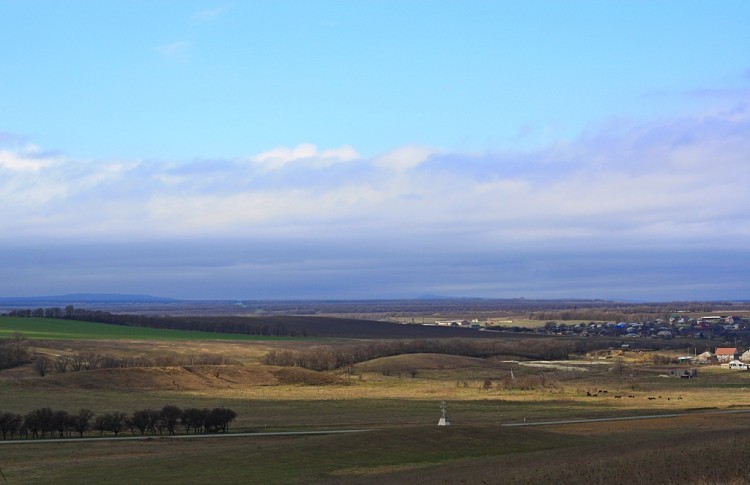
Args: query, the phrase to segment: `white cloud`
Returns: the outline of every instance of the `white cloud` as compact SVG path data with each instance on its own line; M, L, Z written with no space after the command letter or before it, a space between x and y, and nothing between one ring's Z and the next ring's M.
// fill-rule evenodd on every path
M319 148L311 144L277 148L244 159L226 160L199 159L185 162L89 161L44 151L25 142L10 140L0 152L0 242L2 263L21 277L5 283L4 291L41 293L100 290L142 292L199 298L298 297L401 297L430 293L478 296L676 298L725 298L746 293L747 239L750 235L750 118L744 109L648 123L616 122L592 130L581 138L522 153L453 153L428 147L401 147L377 158L365 159L351 147ZM711 284L695 283L696 275Z
M58 159L45 156L41 153L39 148L34 145L24 145L21 149L13 150L8 149L4 150L0 150L0 170L5 170L13 172L37 172L45 168L58 163Z
M441 152L433 147L425 146L403 146L388 152L378 157L374 160L374 164L379 167L386 168L398 171L405 171L416 167L427 160L430 156L435 155Z
M0 153L0 239L62 232L71 238L138 239L203 236L252 238L267 235L330 238L342 242L358 236L380 241L421 241L432 246L487 249L494 247L567 244L583 247L693 245L742 245L750 224L746 208L750 206L750 120L747 115L730 112L643 124L611 125L578 139L533 152L472 154L452 153L428 147L405 146L373 159L364 159L350 146L320 149L309 143L273 149L242 160L199 160L191 162L92 162L41 153L38 149L11 147Z
M270 171L282 169L291 164L302 163L307 166L318 167L327 167L338 163L349 162L360 158L359 154L351 147L347 145L333 149L327 149L320 152L315 145L308 143L302 143L292 148L280 147L264 152L250 158L251 163L266 171Z

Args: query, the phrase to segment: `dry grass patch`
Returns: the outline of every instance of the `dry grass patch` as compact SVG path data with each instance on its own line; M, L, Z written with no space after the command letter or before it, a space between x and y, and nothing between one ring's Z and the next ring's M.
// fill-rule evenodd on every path
M109 340L49 340L47 341L35 341L32 350L34 354L50 357L73 354L80 352L89 352L119 358L129 358L159 360L170 358L183 361L196 360L206 356L221 356L226 359L245 364L259 363L262 357L273 347L275 342L198 341L165 341L121 340L117 341Z
M351 381L341 378L331 374L295 367L284 367L273 372L273 375L278 379L278 383L284 385L310 385L314 386L337 385L348 385Z
M241 366L225 365L212 366L201 366L136 368L101 369L79 372L51 375L44 378L36 378L27 382L26 385L36 385L44 387L114 390L126 391L130 390L191 391L214 389L235 389L253 386L266 386L277 385L280 381L273 375L273 370L262 366Z

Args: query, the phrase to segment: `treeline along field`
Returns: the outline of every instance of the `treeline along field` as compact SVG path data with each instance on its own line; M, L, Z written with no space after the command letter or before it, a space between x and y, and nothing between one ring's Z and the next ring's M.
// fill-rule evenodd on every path
M28 338L55 339L98 339L117 340L121 339L138 340L205 340L210 339L233 340L281 339L288 338L269 335L260 335L236 333L220 333L196 330L185 330L177 328L154 328L150 327L103 323L91 321L29 317L7 317L0 317L0 336L13 337L13 335L19 333Z
M87 434L94 432L101 436L106 432L118 437L121 432L129 430L134 436L137 430L142 436L148 434L153 435L160 434L175 435L181 427L186 434L195 433L228 432L230 424L235 420L237 415L233 410L225 408L191 408L181 409L174 405L166 405L159 410L148 408L134 411L131 415L118 411L95 415L91 410L83 408L74 414L63 410L54 410L49 407L35 409L24 415L0 411L0 432L4 440L17 438L28 439L40 439L57 436L61 438L70 437L75 434L82 438Z
M475 329L416 325L408 325L386 322L346 318L304 316L228 317L224 316L210 317L151 316L114 313L81 309L68 306L64 309L56 308L28 310L14 310L7 313L6 318L27 318L54 321L65 321L94 322L126 327L218 333L228 335L244 335L272 337L363 338L375 339L380 338L447 338L454 337L499 338L500 333L482 332ZM4 320L0 317L0 330ZM111 339L118 332L113 330Z
M318 345L302 350L272 350L265 355L263 363L268 365L301 367L318 371L332 370L379 358L405 354L430 353L485 358L499 355L526 360L566 360L573 354L582 354L592 350L617 346L618 340L541 338L527 339L503 339L487 340L451 338L448 339L381 340L342 345ZM660 341L652 344L661 348L679 348L683 344L674 342Z

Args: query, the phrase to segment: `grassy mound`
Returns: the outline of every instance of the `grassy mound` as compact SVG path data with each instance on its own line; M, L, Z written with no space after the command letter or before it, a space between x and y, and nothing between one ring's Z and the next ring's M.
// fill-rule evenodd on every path
M415 354L405 354L374 359L354 365L356 371L365 372L407 372L411 370L436 370L451 369L484 368L490 367L493 365L484 359L478 358L443 354L421 353Z

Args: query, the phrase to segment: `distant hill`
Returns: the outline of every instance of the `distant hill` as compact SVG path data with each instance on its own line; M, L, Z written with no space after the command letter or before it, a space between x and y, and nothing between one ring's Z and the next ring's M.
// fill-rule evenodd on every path
M26 305L46 303L63 304L88 303L94 303L115 302L119 303L126 302L143 303L166 302L173 302L178 300L147 295L135 294L83 293L77 293L75 294L69 294L49 296L13 297L0 297L0 303L5 304L22 304Z

